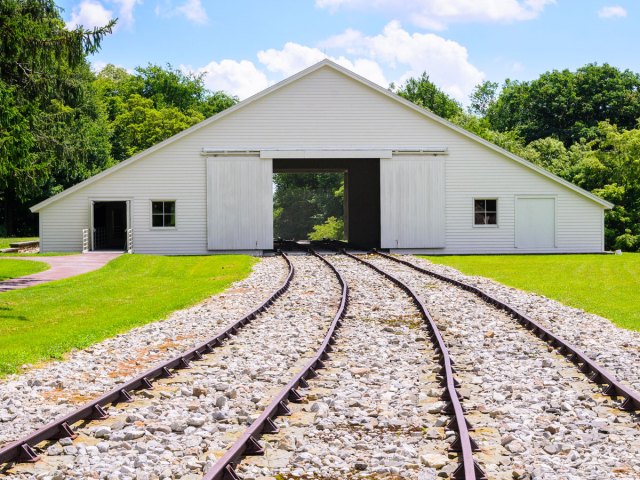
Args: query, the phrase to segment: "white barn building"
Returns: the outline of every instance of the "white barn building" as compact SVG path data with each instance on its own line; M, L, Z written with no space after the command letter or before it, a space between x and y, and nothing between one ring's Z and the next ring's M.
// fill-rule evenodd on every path
M222 252L258 253L273 248L272 176L274 172L345 171L345 227L350 241L366 246L435 254L603 252L604 248L604 211L613 205L401 98L330 61L325 60L119 164L32 207L39 215L41 251L71 251L126 248L127 232L132 250L138 253L173 254L204 254Z

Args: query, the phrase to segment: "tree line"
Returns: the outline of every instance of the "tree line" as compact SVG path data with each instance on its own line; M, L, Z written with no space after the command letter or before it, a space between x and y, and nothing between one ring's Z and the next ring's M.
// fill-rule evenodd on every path
M88 58L99 50L104 39L112 32L116 20L96 29L67 29L54 0L0 0L0 236L36 234L37 220L28 207L123 160L237 103L238 99L224 92L207 90L202 77L172 67L149 64L131 71L109 64L97 74L91 70ZM466 109L431 82L427 72L389 90L617 205L606 216L606 247L634 251L640 248L640 74L608 65L589 64L575 70L552 70L531 81L484 82L476 87ZM296 176L280 175L275 176L274 212L276 232L282 236L338 237L342 236L342 177L334 174Z
M37 217L29 212L29 207L237 103L238 99L223 92L211 92L205 86L201 76L183 72L171 66L145 65L130 72L109 64L97 74L91 70L88 58L99 50L104 39L112 32L116 19L101 28L86 30L81 27L71 30L66 28L59 9L52 0L0 0L0 236L28 235L37 233Z

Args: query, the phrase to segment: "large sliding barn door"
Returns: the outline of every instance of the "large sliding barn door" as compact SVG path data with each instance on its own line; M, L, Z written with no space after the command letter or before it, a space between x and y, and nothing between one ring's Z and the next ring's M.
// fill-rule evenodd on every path
M423 155L399 155L389 159L382 159L380 163L381 189L381 248L443 248L445 244L445 166L443 158Z
M254 156L230 156L207 158L207 212L208 250L256 250L273 248L272 168L272 161Z

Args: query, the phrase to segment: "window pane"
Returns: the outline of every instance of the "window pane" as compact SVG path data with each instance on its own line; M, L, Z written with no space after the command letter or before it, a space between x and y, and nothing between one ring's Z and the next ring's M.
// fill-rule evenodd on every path
M167 227L175 227L175 215L173 214L165 214L164 217L164 226Z
M497 225L497 214L495 213L487 213L486 216L486 224L495 225Z
M155 214L162 214L163 212L163 202L152 202L152 213Z
M167 214L175 214L175 202L164 202L164 213Z
M497 200L493 199L494 200L486 200L486 210L490 212L497 212Z
M476 225L480 225L485 224L485 217L484 213L475 213L475 218L474 222Z
M483 200L475 200L474 203L474 208L475 212L484 212L485 210L485 201Z
M155 227L160 227L164 226L163 223L163 215L152 215L152 226Z

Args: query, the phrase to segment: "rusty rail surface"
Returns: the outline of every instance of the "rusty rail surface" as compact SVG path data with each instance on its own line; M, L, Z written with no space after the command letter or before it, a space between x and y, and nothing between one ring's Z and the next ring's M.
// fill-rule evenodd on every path
M108 418L108 412L103 408L110 404L132 401L131 391L152 389L154 380L173 376L171 370L189 368L190 362L202 359L204 355L212 352L228 338L265 311L288 289L295 272L293 265L286 255L281 253L287 264L288 272L286 279L260 306L243 317L227 326L215 336L203 343L167 361L161 363L125 383L119 385L98 398L88 402L68 414L60 417L32 433L5 446L0 449L0 465L16 462L36 462L39 458L33 447L44 441L68 437L73 438L77 436L71 427L76 422Z
M442 366L442 385L445 389L442 399L447 402L444 411L453 416L447 427L456 432L456 437L450 447L451 451L459 452L461 463L453 473L452 478L460 480L485 480L486 476L473 457L473 452L480 449L470 435L471 426L464 416L464 411L460 401L460 395L456 388L460 385L454 377L454 372L448 350L438 328L424 304L413 290L398 278L363 259L350 254L343 250L343 254L365 265L388 279L399 287L409 295L424 318L431 339Z
M243 456L264 454L264 450L258 441L262 434L278 433L278 428L274 422L275 417L292 414L286 404L290 402L296 403L302 400L300 393L296 390L299 386L308 387L306 380L317 376L316 370L324 367L324 360L328 359L334 343L336 331L341 325L348 299L348 286L339 271L328 261L309 248L310 253L324 262L335 274L341 286L341 300L337 311L319 348L314 355L305 365L275 396L260 416L246 429L242 435L225 453L204 476L204 480L240 480L234 468Z
M590 380L599 385L604 385L603 394L613 397L622 397L623 399L617 406L624 411L640 411L640 393L621 383L612 372L590 359L584 352L548 330L528 316L515 308L493 297L479 288L418 266L412 263L378 251L373 251L377 255L401 264L421 273L451 284L476 295L488 303L505 312L516 319L522 326L553 347L571 362Z

